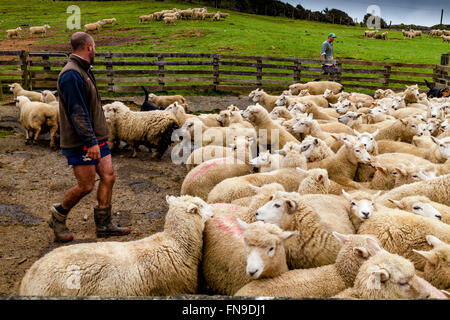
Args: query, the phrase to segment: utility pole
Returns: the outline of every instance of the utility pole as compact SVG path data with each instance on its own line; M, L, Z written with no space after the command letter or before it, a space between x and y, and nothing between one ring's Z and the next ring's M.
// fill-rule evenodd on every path
M218 0L215 0L215 8L218 8Z
M443 15L444 9L441 9L441 13L440 24L442 28Z

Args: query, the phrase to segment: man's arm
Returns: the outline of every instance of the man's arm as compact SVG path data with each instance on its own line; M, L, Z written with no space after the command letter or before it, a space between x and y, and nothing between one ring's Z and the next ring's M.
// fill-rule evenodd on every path
M62 75L59 81L59 85L67 110L69 116L77 134L88 150L88 156L93 159L97 158L98 141L97 140L93 129L91 123L84 94L86 91L86 85L85 81L77 71L69 70ZM98 160L100 156L99 150L98 149Z
M321 60L323 60L322 64L324 64L325 60L324 62L326 56L326 52L327 48L326 43L323 43L321 49Z

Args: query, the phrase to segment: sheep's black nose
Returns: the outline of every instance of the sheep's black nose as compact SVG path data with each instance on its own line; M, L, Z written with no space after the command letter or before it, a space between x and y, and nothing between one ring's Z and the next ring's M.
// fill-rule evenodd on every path
M442 216L440 215L436 215L436 217L440 220L442 220Z
M252 275L256 274L256 271L252 271L250 272L251 271L248 272L249 276L254 276Z
M370 213L371 212L362 212L362 214L366 217L368 217Z

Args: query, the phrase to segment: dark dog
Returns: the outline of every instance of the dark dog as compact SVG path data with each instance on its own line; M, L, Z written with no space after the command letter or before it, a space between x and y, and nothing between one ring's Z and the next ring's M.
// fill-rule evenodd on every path
M145 93L145 99L141 107L141 111L145 111L162 110L159 108L155 105L149 101L148 100L149 94L145 87L143 86L141 86Z
M441 89L437 87L432 87L426 79L424 79L425 81L426 86L430 89L428 93L427 92L427 97L431 98L434 97L440 98L443 97L449 97L450 95L450 88L445 88Z

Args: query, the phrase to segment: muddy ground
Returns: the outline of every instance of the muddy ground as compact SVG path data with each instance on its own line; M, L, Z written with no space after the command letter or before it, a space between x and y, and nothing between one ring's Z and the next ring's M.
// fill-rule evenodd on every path
M0 295L16 295L22 278L26 271L34 262L45 254L61 245L54 242L54 234L45 221L49 217L48 208L54 203L60 202L66 190L75 184L75 179L69 166L59 150L54 151L49 148L49 141L43 140L36 145L26 144L23 132L18 124L18 110L13 104L0 104L0 128L14 128L14 133L0 139ZM165 214L168 208L165 199L165 195L179 195L181 185L187 169L170 161L170 148L164 155L161 161L153 161L148 152L139 152L137 158L130 158L131 151L127 150L113 152L113 162L117 175L112 202L115 221L122 226L131 226L131 235L124 237L113 237L106 239L96 239L92 207L96 206L96 195L95 191L83 199L71 212L68 218L68 226L74 234L74 243L98 241L127 241L140 239L162 230ZM212 109L234 103L241 107L246 106L248 99L241 97L187 97L189 103L199 109ZM10 101L12 97L4 96L5 100Z

